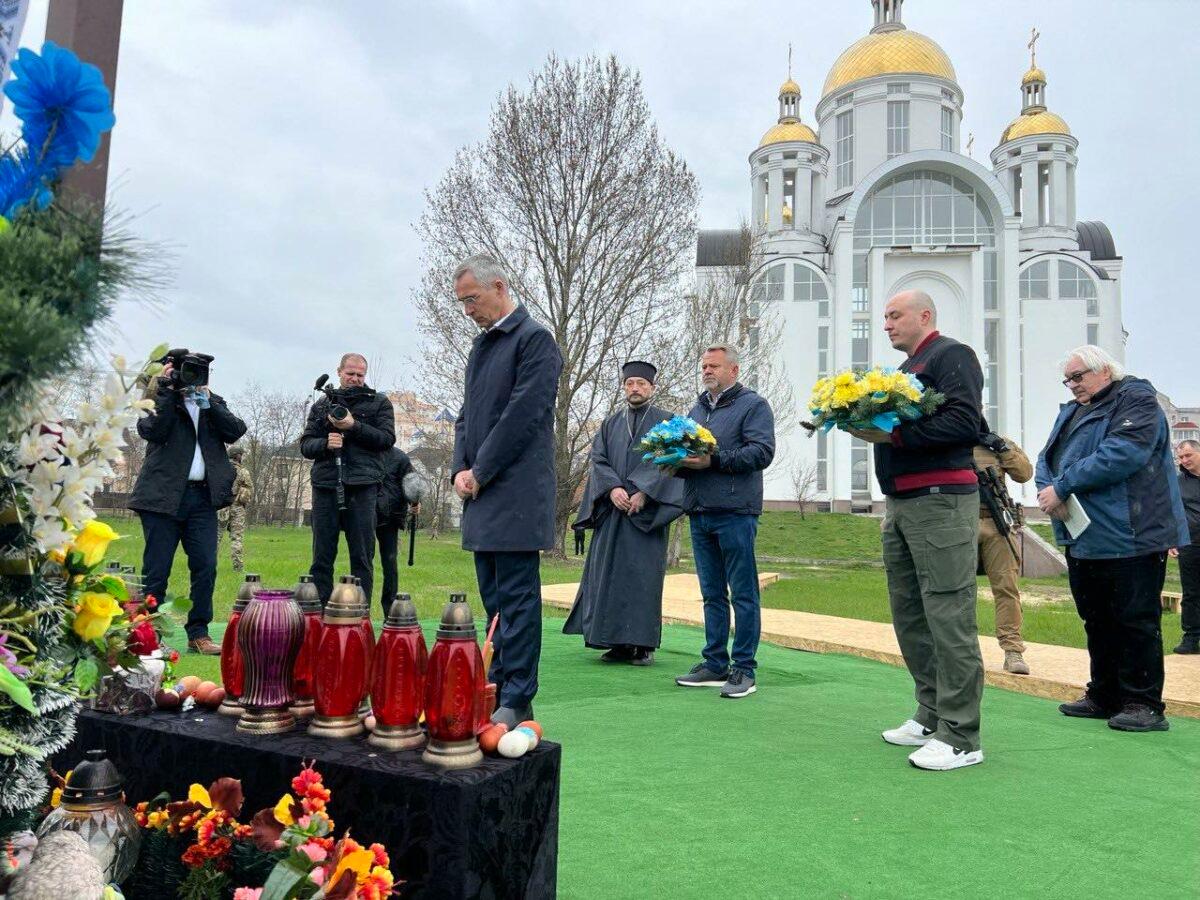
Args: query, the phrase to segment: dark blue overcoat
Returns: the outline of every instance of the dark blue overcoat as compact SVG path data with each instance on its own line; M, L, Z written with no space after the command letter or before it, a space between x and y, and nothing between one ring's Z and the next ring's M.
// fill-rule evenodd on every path
M534 321L523 306L518 306L506 320L475 338L467 364L464 401L456 423L452 477L464 469L472 469L481 488L477 499L465 501L462 523L462 546L470 551L528 551L552 549L560 544L554 528L556 487L553 412L563 360L551 332Z

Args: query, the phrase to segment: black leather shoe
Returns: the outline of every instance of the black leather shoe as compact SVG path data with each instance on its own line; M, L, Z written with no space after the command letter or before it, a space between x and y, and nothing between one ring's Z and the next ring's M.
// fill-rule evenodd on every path
M600 656L601 661L607 663L629 663L634 657L634 648L623 645L612 647L612 648Z
M1184 637L1180 644L1173 649L1173 654L1190 655L1200 654L1200 639Z
M1062 714L1071 717L1095 719L1109 719L1114 715L1114 711L1100 706L1093 701L1086 693L1077 701L1061 704L1058 709Z
M1134 732L1165 731L1169 729L1169 723L1165 717L1144 704L1127 704L1121 712L1111 717L1108 721L1109 727L1117 730Z
M654 660L654 651L643 648L637 648L629 661L630 665L644 667L652 665Z
M534 719L533 706L530 704L521 708L515 708L504 706L498 707L491 717L492 724L505 724L511 731L521 722Z

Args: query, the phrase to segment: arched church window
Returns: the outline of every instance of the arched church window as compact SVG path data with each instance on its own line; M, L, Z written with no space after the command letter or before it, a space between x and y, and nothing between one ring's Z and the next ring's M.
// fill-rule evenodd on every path
M1081 266L1062 260L1058 260L1058 278L1059 298L1068 299L1082 298L1087 300L1087 316L1098 316L1098 307L1096 287L1092 278Z
M1031 299L1050 299L1049 288L1049 261L1041 261L1028 267L1021 273L1019 283L1019 295L1022 300Z
M759 314L759 309L763 303L778 303L784 299L784 288L786 267L784 263L776 263L768 268L754 280L749 296L750 306L749 316L756 318Z
M978 244L986 248L996 247L996 240L992 214L986 203L970 183L951 174L933 171L911 171L887 179L877 186L859 208L855 222L855 248L864 250L874 246L936 245L944 244Z

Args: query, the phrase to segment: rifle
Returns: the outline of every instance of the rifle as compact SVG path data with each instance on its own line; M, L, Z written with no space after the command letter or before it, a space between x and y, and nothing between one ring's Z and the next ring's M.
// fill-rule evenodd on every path
M1020 561L1020 556L1012 538L1012 533L1016 524L1014 513L1015 504L1010 497L1004 484L1002 471L992 466L982 467L976 466L975 470L979 481L981 498L985 504L999 534L1003 536L1015 560Z

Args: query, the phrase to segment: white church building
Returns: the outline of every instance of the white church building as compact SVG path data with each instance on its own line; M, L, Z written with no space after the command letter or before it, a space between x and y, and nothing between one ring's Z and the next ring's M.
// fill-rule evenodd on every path
M934 40L906 28L901 15L903 0L873 0L875 27L833 61L810 126L801 119L801 89L790 77L779 90L779 117L750 156L751 226L756 247L747 314L754 317L760 304L775 304L782 330L780 351L797 403L804 406L816 378L845 368L900 364L904 356L891 348L881 328L885 300L902 289L923 289L937 302L939 330L974 347L985 373L984 413L993 430L1017 441L1033 458L1043 445L1061 402L1069 398L1057 365L1065 351L1084 343L1095 343L1124 359L1120 280L1122 262L1106 225L1076 219L1077 142L1064 119L1047 106L1047 76L1034 62L1020 79L1020 107L992 150L990 169L963 152L960 128L964 96L950 58ZM867 509L882 502L867 445L839 431L811 438L798 426L778 435L777 462L767 472L767 500L795 501L792 472L797 463L816 468L816 498L836 510ZM697 283L720 273L742 232L733 231L701 231L697 247ZM1032 482L1018 494L1028 506L1036 503Z

